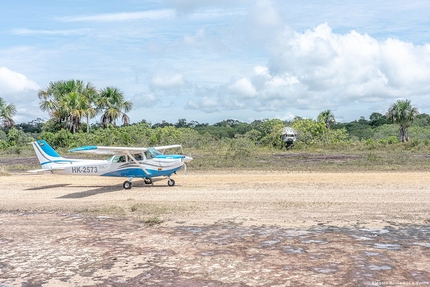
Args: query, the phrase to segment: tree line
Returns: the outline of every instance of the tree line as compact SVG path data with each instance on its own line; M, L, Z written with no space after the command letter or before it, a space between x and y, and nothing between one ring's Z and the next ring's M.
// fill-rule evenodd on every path
M250 123L229 119L212 124L187 121L184 117L175 123L163 122L153 124L144 119L132 124L127 113L134 107L130 101L126 101L122 91L114 87L108 87L98 90L92 84L77 80L52 82L38 93L40 109L48 113L51 118L46 122L41 119L35 119L28 123L15 124L13 118L16 114L15 104L8 104L0 97L0 118L2 125L0 132L0 148L17 146L40 137L52 141L55 147L68 147L82 144L93 144L150 145L176 143L171 140L187 141L181 138L184 133L191 139L201 138L207 141L216 141L227 139L242 141L265 147L282 148L282 142L279 137L281 130L287 125L298 131L299 139L295 148L304 148L317 145L342 144L362 141L386 144L409 141L411 134L426 145L430 136L430 116L426 114L419 114L417 108L413 107L409 100L398 100L389 107L386 114L374 112L367 119L363 118L347 123L337 123L334 114L329 110L322 111L315 120L297 117L290 121L275 119L256 120ZM90 120L100 114L99 122L90 125ZM117 126L118 121L122 121L122 126ZM138 132L143 136L133 136Z

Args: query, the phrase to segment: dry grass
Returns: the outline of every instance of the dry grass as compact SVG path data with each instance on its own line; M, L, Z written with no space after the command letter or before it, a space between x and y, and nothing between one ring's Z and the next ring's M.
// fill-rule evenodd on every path
M1 165L0 166L0 176L9 176L10 174L7 170L5 166Z
M400 151L384 150L358 151L349 152L316 150L311 152L304 151L266 150L256 150L248 156L238 157L232 157L219 151L196 151L193 155L194 160L188 164L189 170L206 170L229 169L254 170L271 170L332 172L357 171L426 171L430 169L430 155L424 152L420 153L413 151L406 150Z

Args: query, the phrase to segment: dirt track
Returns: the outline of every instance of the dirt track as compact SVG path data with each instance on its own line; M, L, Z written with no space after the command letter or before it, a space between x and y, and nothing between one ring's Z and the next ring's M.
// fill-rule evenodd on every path
M135 180L133 189L126 191L121 188L124 179L21 174L0 178L0 251L0 286L277 286L312 286L318 284L326 285L353 286L430 284L430 173L307 173L242 171L238 172L189 172L185 179L181 173L175 177L176 187L168 187L165 180L148 187L140 180ZM153 217L164 222L153 227L143 222Z

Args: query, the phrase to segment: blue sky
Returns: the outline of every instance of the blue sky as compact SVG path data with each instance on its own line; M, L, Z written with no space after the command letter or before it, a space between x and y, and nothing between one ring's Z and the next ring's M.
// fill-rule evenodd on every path
M297 116L315 119L319 112L330 108L338 121L346 122L368 116L374 112L385 113L389 106L399 98L408 99L423 113L430 113L430 1L414 0L353 1L349 0L303 1L275 0L254 1L250 0L188 0L144 1L134 0L112 1L85 1L22 0L18 1L3 1L0 13L0 97L17 106L16 122L28 122L38 117L49 119L48 115L38 109L38 89L45 89L51 81L75 79L93 83L99 89L111 86L118 87L135 106L129 114L133 123L144 119L155 124L164 120L173 123L180 119L212 124L228 118L248 122L258 119L275 118L287 120Z

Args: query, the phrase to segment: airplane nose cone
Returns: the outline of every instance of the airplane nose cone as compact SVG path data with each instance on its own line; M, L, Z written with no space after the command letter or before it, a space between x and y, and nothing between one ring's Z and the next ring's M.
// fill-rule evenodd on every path
M185 162L189 162L193 160L193 158L192 157L184 156L183 161Z

